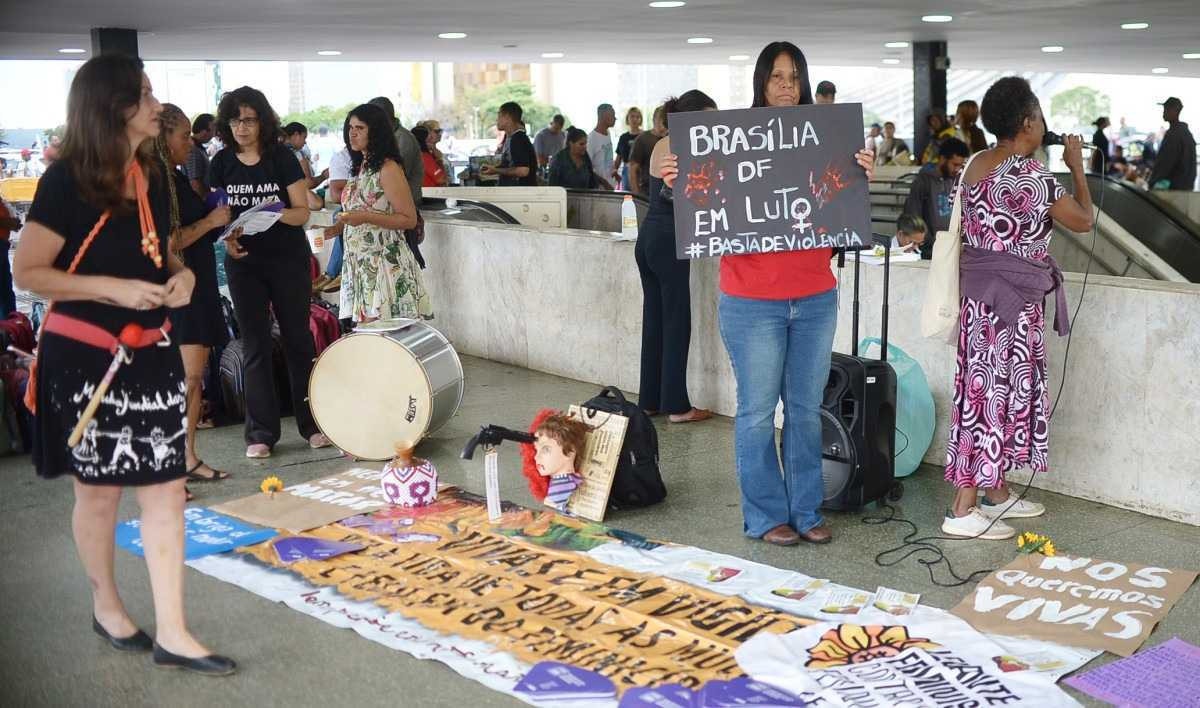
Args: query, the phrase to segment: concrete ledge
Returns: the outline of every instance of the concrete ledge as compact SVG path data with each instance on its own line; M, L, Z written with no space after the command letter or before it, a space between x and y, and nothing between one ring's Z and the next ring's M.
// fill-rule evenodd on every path
M1200 347L1200 285L1091 275L1071 346L1066 389L1051 428L1051 471L1036 481L1038 487L1200 526L1200 466L1194 445L1200 414L1200 371L1194 362ZM429 219L424 249L430 268L424 272L437 314L434 322L462 353L635 392L638 387L642 295L631 242L613 242L608 233L487 225ZM938 406L939 426L925 461L942 465L955 362L954 349L919 336L919 314L927 267L923 262L893 266L891 284L890 340L922 364ZM694 403L731 417L736 406L734 379L717 327L717 262L708 260L692 263L693 330L688 385ZM882 269L863 265L861 337L879 335ZM850 351L851 300L849 286L841 291L836 350ZM1047 333L1053 394L1061 383L1066 340ZM1072 313L1081 293L1082 274L1066 275Z

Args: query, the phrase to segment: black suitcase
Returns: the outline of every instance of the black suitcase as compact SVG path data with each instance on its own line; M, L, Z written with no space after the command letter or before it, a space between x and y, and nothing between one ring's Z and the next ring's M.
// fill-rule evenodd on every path
M220 390L225 414L233 421L245 420L245 408L244 353L242 340L237 339L228 343L221 355L219 367ZM272 357L276 391L281 416L291 415L293 409L286 360L284 356L282 340L277 328L272 330L273 348Z
M896 373L887 362L888 298L890 255L885 255L880 360L858 357L860 253L854 252L853 320L852 355L833 353L829 378L823 394L822 409L822 474L824 486L823 510L853 510L884 498L898 500L902 494L902 484L895 479L895 424L897 393ZM839 254L839 267L844 265L845 252Z

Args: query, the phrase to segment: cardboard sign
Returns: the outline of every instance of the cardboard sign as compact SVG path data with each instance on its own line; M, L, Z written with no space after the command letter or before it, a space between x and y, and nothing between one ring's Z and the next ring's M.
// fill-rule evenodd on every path
M868 179L854 157L863 147L861 103L680 113L669 115L671 149L678 157L679 176L673 188L677 259L688 259L839 247L860 247L870 242L871 230Z
M275 537L278 533L272 528L261 528L249 525L202 507L191 507L184 510L185 560L192 560L212 554L226 552L242 546L252 545ZM115 544L137 556L145 556L140 530L141 523L138 518L117 524L115 531Z
M293 485L274 495L260 493L214 506L214 510L254 523L273 528L279 528L298 533L386 506L387 502L379 483L381 470L354 469L347 472L310 482Z
M579 517L599 522L603 521L622 446L628 425L628 419L622 416L605 412L584 410L579 405L572 405L569 409L569 415L584 422L593 427L587 442L584 461L580 473L583 478L581 486L575 491L568 504L568 511Z
M1038 638L1070 646L1093 648L1129 657L1143 643L1151 631L1196 579L1197 572L1064 556L1048 557L1022 554L1010 564L986 577L952 612L982 632Z

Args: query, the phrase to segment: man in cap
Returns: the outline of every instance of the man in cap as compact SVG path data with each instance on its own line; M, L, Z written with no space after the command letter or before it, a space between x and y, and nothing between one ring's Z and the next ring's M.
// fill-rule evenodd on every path
M1168 123L1169 127L1159 147L1157 159L1149 180L1150 189L1164 189L1190 191L1194 190L1196 177L1196 144L1187 124L1179 120L1183 105L1179 98L1171 97L1162 103L1163 109L1163 120Z
M816 104L834 104L836 96L836 87L832 81L825 80L818 83L814 100Z

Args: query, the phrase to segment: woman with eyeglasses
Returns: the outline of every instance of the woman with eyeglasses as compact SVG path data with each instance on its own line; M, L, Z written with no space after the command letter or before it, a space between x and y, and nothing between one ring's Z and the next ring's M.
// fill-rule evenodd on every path
M803 541L816 544L830 543L833 535L819 511L823 497L820 405L829 374L837 314L836 280L831 269L832 249L822 249L722 257L720 265L719 327L732 364L737 386L737 411L735 421L735 463L741 491L745 535L776 545L789 546ZM791 42L772 42L761 51L754 70L754 107L783 107L814 104L805 55ZM871 179L874 173L874 152L864 148L853 157ZM783 400L782 468L774 425L776 407ZM679 172L674 160L660 170L670 186Z
M310 250L303 228L309 216L306 179L299 162L282 142L279 118L261 91L245 86L224 94L218 107L217 130L225 148L213 157L209 173L209 186L226 193L235 220L251 207L272 199L283 202L282 217L266 231L247 236L236 229L226 241L227 252L226 269L244 350L246 457L267 459L281 436L280 406L274 385L272 315L278 324L283 340L294 412L299 432L314 450L331 445L317 427L307 401L307 388L315 351L309 328Z

